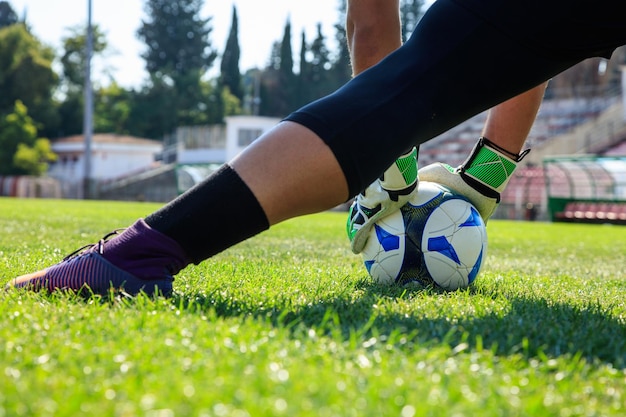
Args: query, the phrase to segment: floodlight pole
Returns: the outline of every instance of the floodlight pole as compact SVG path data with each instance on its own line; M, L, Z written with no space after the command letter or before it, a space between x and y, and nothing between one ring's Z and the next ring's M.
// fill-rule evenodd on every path
M85 65L84 102L84 118L83 122L84 148L84 168L83 191L83 198L88 199L93 197L92 188L92 146L93 124L93 95L91 77L91 62L93 51L92 9L92 0L87 0L88 15L87 20L86 48Z

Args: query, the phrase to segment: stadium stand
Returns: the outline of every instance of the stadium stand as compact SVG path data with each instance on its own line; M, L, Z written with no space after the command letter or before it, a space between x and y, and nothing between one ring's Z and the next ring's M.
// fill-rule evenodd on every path
M563 134L570 132L577 127L596 120L602 114L612 107L621 107L620 96L611 96L606 98L588 99L566 99L544 100L539 113L527 140L527 146L534 149L529 156L533 155L535 149L541 148L544 144ZM420 145L420 166L424 166L434 162L444 162L454 166L461 164L467 157L481 132L488 113L484 112L464 122L430 141ZM535 164L541 164L539 159Z
M592 164L570 170L567 174L553 166L547 173L543 165L544 158L561 154L588 154L608 156L626 155L626 125L621 97L617 95L609 95L603 98L588 99L545 100L531 131L526 144L532 151L517 170L503 194L500 206L494 215L495 218L517 219L562 220L553 218L549 209L547 188L549 179L551 191L563 196L572 195L584 200L602 198L592 193L610 186L613 180L605 171ZM432 140L420 146L420 167L435 162L444 162L456 167L466 159L481 133L487 114L486 112L476 116ZM618 207L606 212L599 210L593 215L574 217L572 212L562 219L605 221L618 221L621 215L614 211L622 208ZM577 184L574 192L573 183Z
M566 204L563 211L556 213L557 221L579 222L592 223L605 223L626 224L626 202L589 202L573 201Z

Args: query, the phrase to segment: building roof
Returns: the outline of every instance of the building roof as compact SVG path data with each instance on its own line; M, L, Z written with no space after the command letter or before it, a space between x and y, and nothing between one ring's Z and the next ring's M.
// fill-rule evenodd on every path
M97 133L92 135L92 143L110 143L119 144L142 145L160 145L161 141L125 135L121 135L109 133ZM52 144L59 144L84 143L84 135L74 135L52 140Z

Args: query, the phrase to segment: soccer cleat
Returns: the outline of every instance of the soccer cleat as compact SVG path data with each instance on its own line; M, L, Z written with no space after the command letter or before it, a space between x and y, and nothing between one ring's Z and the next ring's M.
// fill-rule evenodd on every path
M172 293L173 276L190 263L181 247L172 239L152 228L141 219L122 232L118 230L109 233L97 243L84 246L66 257L60 263L43 270L16 278L7 287L22 288L34 291L45 290L49 292L60 290L70 290L81 293L106 295L112 290L121 290L130 295L135 295L141 292L151 295L159 294L167 296Z
M453 191L466 197L477 209L486 223L495 211L500 201L500 195L508 183L519 162L527 155L530 150L525 150L520 155L513 154L497 146L486 138L481 137L469 157L461 166L454 168L447 164L441 163L434 163L419 170L419 175L422 180L441 184L448 187Z
M414 147L411 151L397 159L384 173L382 177L371 184L360 194L356 197L350 208L346 228L353 253L357 254L361 252L365 246L370 232L375 222L399 209L410 199L411 195L417 188L418 181L417 164L417 148Z
M159 279L151 280L142 280L117 267L108 261L98 252L90 250L65 259L60 263L41 271L18 277L11 282L7 287L22 288L32 291L46 291L50 292L62 290L68 290L85 295L95 294L104 295L108 294L111 290L124 292L131 295L136 295L141 292L151 295L160 295L169 296L172 292L173 277L165 275Z

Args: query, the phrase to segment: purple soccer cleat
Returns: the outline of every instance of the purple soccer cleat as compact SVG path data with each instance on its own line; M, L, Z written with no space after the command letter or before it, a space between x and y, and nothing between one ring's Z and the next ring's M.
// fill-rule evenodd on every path
M21 276L13 280L9 285L16 288L23 288L34 291L46 290L50 292L61 290L70 290L81 293L106 295L112 290L122 290L131 295L135 295L142 291L149 295L171 295L173 277L167 276L157 280L142 280L115 266L98 253L94 251L87 251L64 260L60 263L41 271Z
M108 234L97 243L85 246L64 258L62 262L40 271L18 277L11 281L7 287L21 288L33 291L49 291L68 290L84 294L95 294L104 295L109 294L111 290L124 292L134 296L141 292L151 295L171 295L173 288L173 276L189 263L180 246L170 238L151 228L143 220L139 220L122 232L117 230Z

